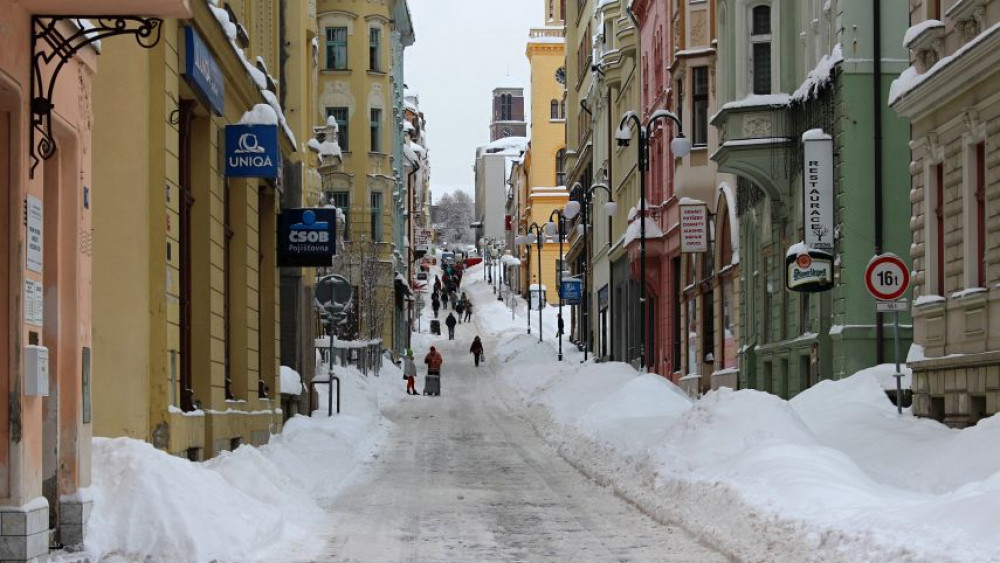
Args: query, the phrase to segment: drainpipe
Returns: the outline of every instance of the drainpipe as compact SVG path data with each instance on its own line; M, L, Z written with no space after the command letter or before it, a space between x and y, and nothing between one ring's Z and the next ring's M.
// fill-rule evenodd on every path
M884 245L883 220L883 159L882 142L883 138L882 129L883 100L881 82L881 60L882 56L881 47L881 0L873 0L873 93L874 127L874 158L875 234L875 254L882 254ZM877 313L876 320L876 359L879 364L884 362L884 321L882 313Z
M415 192L414 179L416 174L421 168L419 161L413 161L414 169L408 173L407 182L407 209L406 221L407 239L409 243L407 246L407 284L411 283L413 279L413 263L415 260L415 253L413 250L413 242L414 240L412 228L413 207L415 203L414 192ZM407 337L407 349L412 349L412 319L414 314L413 310L414 304L410 305L410 321L408 325L406 333Z

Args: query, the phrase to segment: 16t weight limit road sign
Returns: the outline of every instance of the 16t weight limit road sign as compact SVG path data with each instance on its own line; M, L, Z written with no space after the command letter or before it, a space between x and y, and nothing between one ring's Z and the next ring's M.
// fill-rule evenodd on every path
M865 280L868 291L877 299L883 301L893 301L901 298L908 288L910 281L910 274L907 266L897 255L887 253L873 257L866 270Z

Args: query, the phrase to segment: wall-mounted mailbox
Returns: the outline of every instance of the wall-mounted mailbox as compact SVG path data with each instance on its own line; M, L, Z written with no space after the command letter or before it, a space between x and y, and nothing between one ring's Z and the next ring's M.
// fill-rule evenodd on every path
M30 396L49 396L49 352L46 347L30 345L25 347L25 395Z

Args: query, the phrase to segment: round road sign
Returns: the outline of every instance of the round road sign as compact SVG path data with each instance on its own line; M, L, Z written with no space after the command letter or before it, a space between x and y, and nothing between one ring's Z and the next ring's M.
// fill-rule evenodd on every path
M865 272L865 282L868 290L876 299L884 301L893 301L898 299L907 291L910 281L910 273L905 263L896 255L889 253L875 256L870 262Z

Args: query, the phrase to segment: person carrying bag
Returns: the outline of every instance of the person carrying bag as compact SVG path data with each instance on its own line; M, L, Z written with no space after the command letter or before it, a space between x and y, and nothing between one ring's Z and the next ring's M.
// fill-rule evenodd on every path
M480 363L484 358L484 350L482 342L478 334L474 339L470 348L470 352L474 355L475 366L478 367Z

